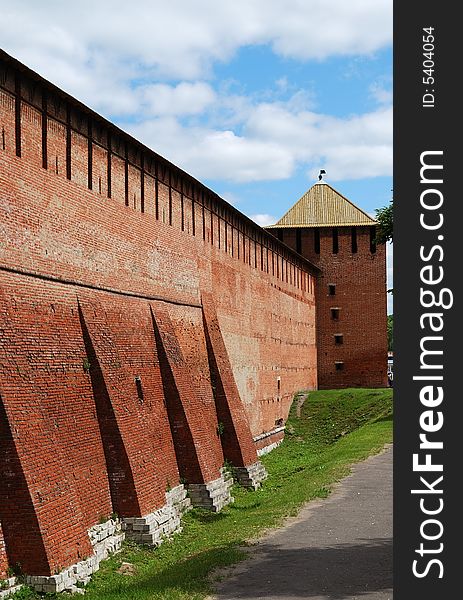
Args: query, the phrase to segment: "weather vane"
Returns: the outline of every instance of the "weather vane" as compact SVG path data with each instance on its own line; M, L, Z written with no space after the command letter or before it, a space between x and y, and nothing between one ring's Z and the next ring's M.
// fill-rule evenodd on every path
M318 181L322 181L323 177L326 173L327 172L323 169L321 169L319 173L318 179L320 180Z

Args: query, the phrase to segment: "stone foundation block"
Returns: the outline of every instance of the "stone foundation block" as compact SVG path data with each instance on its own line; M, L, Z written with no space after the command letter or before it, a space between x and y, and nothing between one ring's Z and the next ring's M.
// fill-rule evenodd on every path
M262 483L268 476L266 469L260 461L257 462L245 467L233 467L234 476L238 483L244 487L256 490L260 487Z
M270 452L281 444L284 438L285 427L284 425L276 428L272 430L259 435L253 438L256 445L257 453L258 457L259 457Z
M88 532L93 548L93 555L88 558L65 569L59 573L51 576L25 576L25 583L29 585L39 592L57 593L67 591L74 593L81 589L76 586L77 583L87 584L90 580L91 575L99 569L99 565L101 561L106 559L110 555L120 550L125 536L121 529L121 522L117 519L110 519L104 523L96 525L89 529Z
M183 485L179 485L166 493L166 504L158 510L143 517L134 517L124 518L122 526L127 538L144 545L156 546L160 544L165 537L168 537L174 533L181 531L181 517L183 513L191 507L191 502Z
M269 445L257 450L257 453L259 457L269 453L280 445L283 441L283 439L277 441L270 444Z
M188 484L187 489L193 506L208 509L214 512L218 512L225 506L234 500L230 493L230 489L233 484L232 476L223 468L221 470L221 476L217 479L207 483L199 484Z
M0 579L0 583L3 583L3 585L0 589L0 600L5 600L9 598L15 594L15 593L21 589L22 585L18 583L16 577L11 577L5 580Z

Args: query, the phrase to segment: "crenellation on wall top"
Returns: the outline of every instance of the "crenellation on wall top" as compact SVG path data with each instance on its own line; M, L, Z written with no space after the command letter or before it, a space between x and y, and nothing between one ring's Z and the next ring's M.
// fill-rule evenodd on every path
M318 273L318 268L271 235L203 184L119 128L0 49L0 88L18 99L18 93L21 102L34 107L48 120L56 121L66 127L68 137L72 131L88 139L90 143L100 146L110 155L116 156L167 186L192 202L197 203L208 210L254 242L270 249L292 264L303 270L314 274Z

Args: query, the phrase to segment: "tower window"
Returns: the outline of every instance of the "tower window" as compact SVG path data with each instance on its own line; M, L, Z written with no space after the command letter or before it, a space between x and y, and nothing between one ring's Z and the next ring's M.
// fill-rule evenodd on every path
M344 362L340 361L335 361L335 369L338 371L340 371L344 369Z
M334 284L328 284L328 292L330 296L334 296L336 293L336 285Z
M331 315L331 319L334 320L339 320L339 308L332 308L330 309Z
M136 377L135 375L135 381L138 399L142 405L144 401L144 396L143 391L141 378L138 374Z
M334 334L334 340L336 345L342 345L343 343L343 334Z

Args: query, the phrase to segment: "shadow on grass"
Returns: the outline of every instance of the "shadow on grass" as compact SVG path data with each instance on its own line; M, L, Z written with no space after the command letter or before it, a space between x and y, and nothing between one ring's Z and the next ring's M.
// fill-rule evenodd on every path
M379 417L376 419L372 421L372 423L389 422L390 422L393 420L393 416L391 415L384 415L386 416Z
M189 519L202 523L212 523L220 521L226 518L228 514L220 512L218 513L205 509L195 508L190 511L188 515Z
M163 598L174 599L190 599L203 598L210 590L208 575L213 569L228 566L242 560L247 555L235 542L201 552L182 561L167 565L163 570L153 574L141 571L137 577L128 581L123 575L113 575L112 585L106 587L104 591L93 589L90 598L122 600L136 599L138 600Z
M248 511L248 510L261 507L261 503L262 504L260 500L256 500L253 502L251 502L244 505L232 505L228 508L231 512L238 511Z

